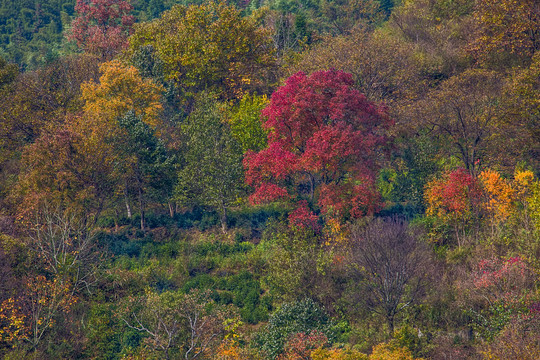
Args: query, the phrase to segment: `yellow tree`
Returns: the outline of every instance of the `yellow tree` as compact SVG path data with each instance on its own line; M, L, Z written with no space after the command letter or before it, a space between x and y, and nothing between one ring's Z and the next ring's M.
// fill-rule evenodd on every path
M479 178L484 194L484 201L483 206L491 220L492 226L492 230L494 230L496 226L509 218L513 209L513 204L515 196L515 191L510 183L501 177L499 173L490 169L486 169L480 173Z
M476 25L475 35L469 46L471 51L481 60L486 60L496 54L506 53L516 55L522 59L528 60L540 47L540 3L536 0L501 0L497 1L485 0L477 0L473 17Z
M183 6L177 5L152 22L139 24L129 40L128 55L132 55L142 47L151 45L163 64L165 80L172 80L186 95L203 90L215 91L227 99L240 98L246 90L259 90L259 93L266 93L270 80L269 76L275 65L273 46L267 32L257 26L255 19L242 16L239 10L223 3L207 2L199 6Z
M156 84L150 79L143 78L135 67L126 65L116 60L101 64L100 70L102 74L98 82L87 82L82 85L82 97L85 102L82 116L75 118L70 128L81 137L77 147L81 153L91 154L89 167L100 173L107 174L117 185L115 191L124 195L128 216L131 216L131 209L129 205L128 194L130 180L134 175L134 165L137 161L136 154L127 152L129 137L126 129L120 126L119 121L129 113L136 117L153 131L159 131L159 117L162 106L160 102L163 90L161 86Z

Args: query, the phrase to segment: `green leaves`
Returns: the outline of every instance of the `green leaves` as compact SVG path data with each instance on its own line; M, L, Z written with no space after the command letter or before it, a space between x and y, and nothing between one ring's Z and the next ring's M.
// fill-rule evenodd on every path
M237 200L243 189L242 180L243 176L241 148L232 136L227 124L223 120L226 109L220 105L209 95L204 95L199 98L195 111L187 119L182 128L185 138L185 148L184 165L178 174L178 184L175 191L175 199L185 205L194 205L198 203L219 209L222 217L222 228L226 228L226 212L228 207Z

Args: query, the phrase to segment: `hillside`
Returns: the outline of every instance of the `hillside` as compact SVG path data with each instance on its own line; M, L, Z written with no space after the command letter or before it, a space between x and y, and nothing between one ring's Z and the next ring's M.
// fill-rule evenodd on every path
M1 3L0 114L0 359L180 359L255 360L514 359L540 359L540 36L540 5L534 0L418 0L396 1L354 0L282 0L219 2L92 0L84 1L5 1Z

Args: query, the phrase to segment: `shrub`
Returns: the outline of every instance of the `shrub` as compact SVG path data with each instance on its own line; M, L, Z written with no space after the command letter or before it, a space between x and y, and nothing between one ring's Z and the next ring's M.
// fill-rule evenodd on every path
M285 304L273 314L270 317L268 325L257 335L255 342L259 347L263 353L271 359L276 359L279 355L283 353L286 342L292 334L301 333L308 335L316 331L321 332L328 340L329 345L333 343L336 336L332 321L323 308L307 297L303 300Z

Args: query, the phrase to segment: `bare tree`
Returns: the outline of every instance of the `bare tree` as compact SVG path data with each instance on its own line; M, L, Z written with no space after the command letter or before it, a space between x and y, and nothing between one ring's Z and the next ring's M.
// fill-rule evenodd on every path
M471 175L476 176L479 172L479 161L484 160L487 154L496 155L499 148L495 148L492 140L498 129L502 80L499 74L491 71L474 69L464 72L447 80L425 100L418 103L413 114L416 123L419 128L429 128L431 136L448 142L450 153L458 157Z
M170 359L170 351L183 342L185 360L195 359L201 356L214 346L220 342L225 332L225 320L233 315L227 309L216 305L210 297L209 291L193 291L187 295L177 292L165 292L161 294L149 293L145 296L137 299L132 299L123 312L122 319L128 327L149 334L148 342L154 349L163 351L166 359Z
M360 279L361 299L369 310L385 316L390 330L394 329L395 318L398 313L418 300L423 291L426 278L430 272L431 256L429 249L417 240L417 236L409 228L406 221L397 218L375 219L364 228L355 228L351 230L352 244L350 254L351 258L353 275Z
M90 286L95 282L99 261L99 256L95 248L93 232L91 226L92 221L85 215L71 210L57 207L43 206L37 216L29 231L30 247L44 263L47 271L60 280L69 281L74 292L84 289L90 291Z
M98 253L94 249L93 235L86 216L77 213L73 211L45 206L41 206L33 223L28 223L28 248L38 264L38 273L32 272L25 277L21 291L16 296L17 302L26 316L24 339L28 341L35 351L48 330L52 327L59 315L69 312L80 294L84 290L90 291L90 287L96 280L99 261Z

